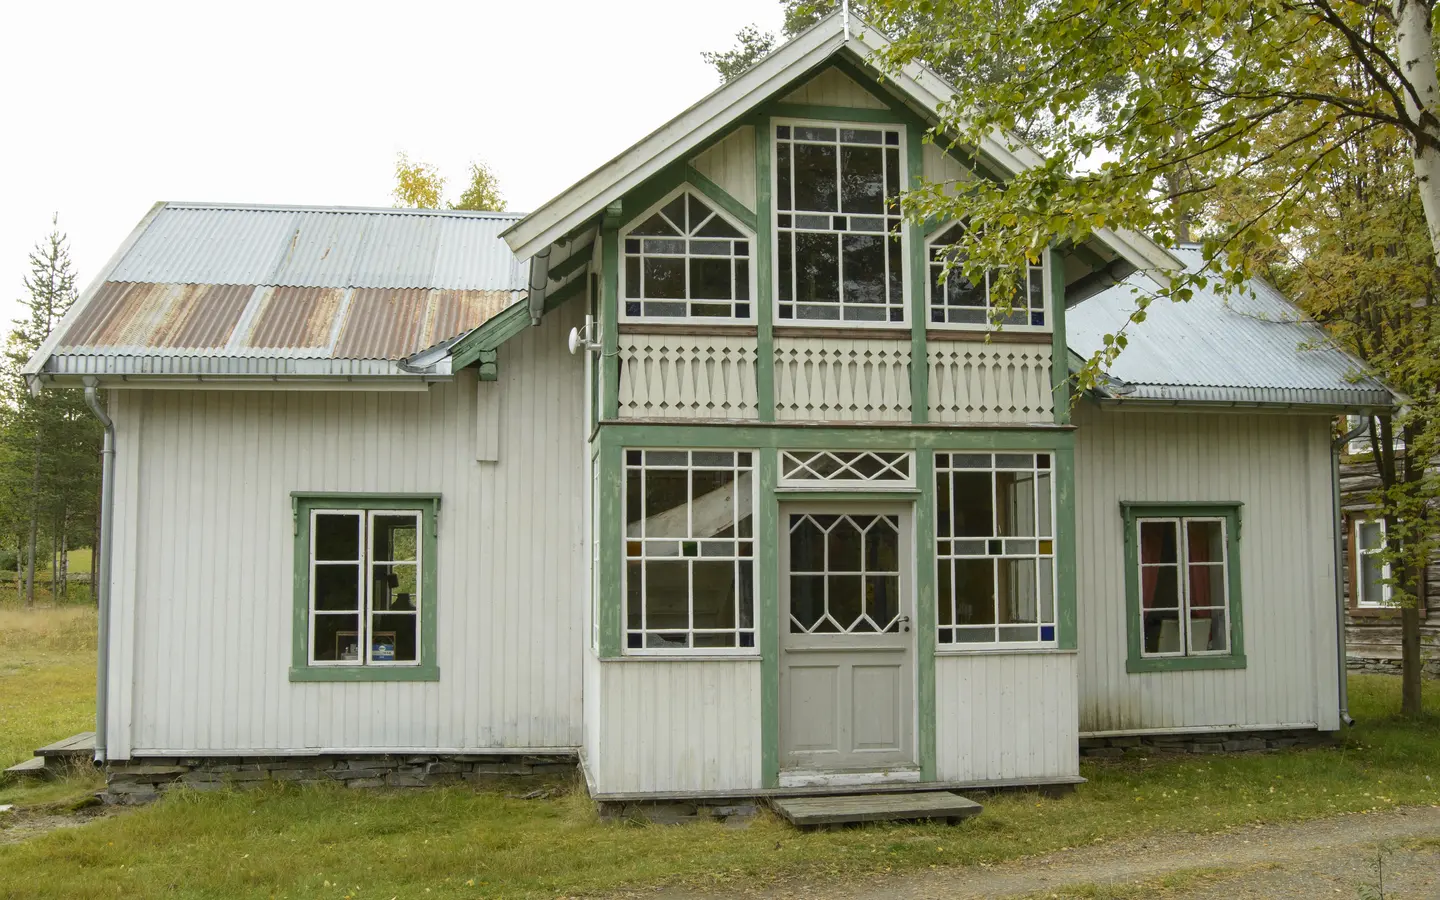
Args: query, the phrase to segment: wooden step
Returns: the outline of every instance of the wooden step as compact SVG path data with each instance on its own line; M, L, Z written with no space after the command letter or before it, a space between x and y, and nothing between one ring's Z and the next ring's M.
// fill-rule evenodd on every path
M20 777L45 777L51 773L46 766L46 758L36 756L3 770L5 775Z
M92 730L77 734L63 740L50 744L35 751L35 756L50 759L86 759L94 757L95 745L95 734Z
M931 791L862 795L840 795L774 798L770 801L773 808L793 825L812 828L862 822L943 819L952 824L981 812L981 804L952 793Z

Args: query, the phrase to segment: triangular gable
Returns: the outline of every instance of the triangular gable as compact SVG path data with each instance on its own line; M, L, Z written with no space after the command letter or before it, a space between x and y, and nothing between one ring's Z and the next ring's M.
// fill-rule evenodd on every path
M884 102L837 68L832 67L824 70L802 85L784 96L781 102L824 106L842 106L883 110L888 107Z
M515 224L501 235L519 259L529 259L597 217L608 207L666 167L702 154L753 110L781 94L848 90L848 84L870 93L842 73L825 64L838 56L862 67L891 44L878 30L852 14L848 19L836 11L771 53L744 73L724 85ZM953 88L927 67L913 64L884 78L885 90L929 121L938 121L940 108L953 94ZM1182 269L1181 264L1162 248L1138 233L1098 228L1094 235L1137 268L1163 282L1166 272ZM996 130L977 147L981 163L997 172L1015 174L1043 163L1041 157L1017 138Z

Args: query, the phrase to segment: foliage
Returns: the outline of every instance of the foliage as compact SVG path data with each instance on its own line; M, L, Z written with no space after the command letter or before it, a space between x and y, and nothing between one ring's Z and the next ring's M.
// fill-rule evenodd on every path
M396 207L438 209L446 207L442 200L446 180L437 167L429 163L411 160L402 152L397 158L395 173L396 184L391 193ZM504 211L507 205L500 192L498 178L484 162L472 162L470 169L470 182L457 202L448 203L448 208L457 210Z
M737 46L727 51L707 51L700 54L706 63L715 67L723 82L728 82L747 70L775 48L776 38L773 33L762 31L755 25L749 25L740 29L735 36Z
M439 209L445 180L436 167L428 163L411 161L403 152L398 154L395 166L395 185L392 191L395 206L406 208Z
M507 204L500 192L498 178L484 162L472 162L470 183L457 202L450 204L450 209L502 212L506 210Z

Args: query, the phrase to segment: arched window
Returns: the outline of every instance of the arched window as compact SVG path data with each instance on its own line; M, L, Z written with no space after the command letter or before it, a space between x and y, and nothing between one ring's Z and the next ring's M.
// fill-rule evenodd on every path
M753 241L741 228L688 188L682 187L660 203L622 236L624 264L622 320L668 319L690 317L709 319L752 320L750 253Z
M1010 311L1002 316L997 310L1000 300L995 274L988 271L980 283L969 281L960 269L965 258L956 246L965 232L965 224L956 223L932 238L928 247L930 324L989 327L995 325L1023 329L1040 329L1048 325L1045 291L1044 269L1042 265L1028 265L1024 283L1011 298ZM950 271L946 273L946 263L950 261Z

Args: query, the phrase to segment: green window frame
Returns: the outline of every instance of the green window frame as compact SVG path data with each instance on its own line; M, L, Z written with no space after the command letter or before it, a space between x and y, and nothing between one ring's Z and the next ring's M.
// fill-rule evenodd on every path
M1127 648L1126 671L1132 673L1246 668L1244 639L1240 542L1241 536L1241 502L1186 503L1166 502L1157 503L1121 502L1124 530ZM1177 524L1177 535L1186 535L1188 523L1220 522L1224 533L1224 555L1225 621L1228 628L1228 642L1226 651L1195 651L1188 645L1191 638L1188 629L1178 629L1179 652L1147 653L1144 648L1145 628L1141 603L1142 572L1140 528L1143 522L1171 522ZM1186 622L1191 618L1187 613L1192 607L1188 557L1184 538L1177 538L1177 559L1171 563L1176 570L1176 622ZM1214 566L1214 561L1192 565Z
M291 494L294 538L292 661L288 679L293 682L359 682L438 681L437 637L437 549L440 494L295 492ZM376 648L356 635L357 644L366 647L364 660L313 662L311 650L311 623L312 523L317 515L329 512L360 517L365 526L363 546L355 565L362 566L364 591L358 612L363 633L369 634L370 623L376 614L369 598L373 577L372 566L398 566L373 559L372 514L387 511L415 511L420 519L415 556L416 578L419 589L415 604L417 612L416 662L410 663L372 659Z

